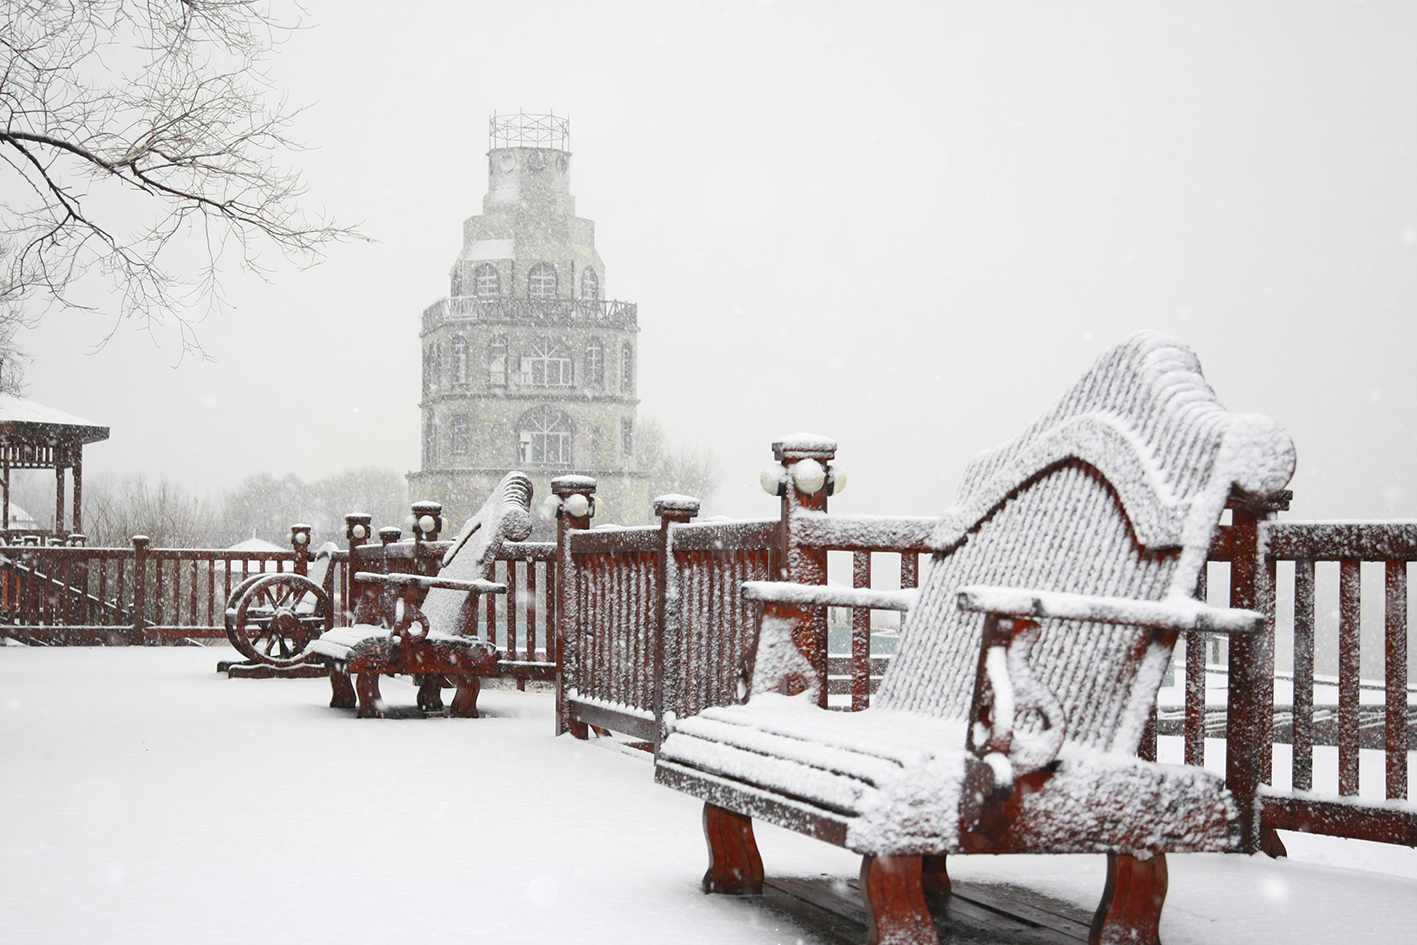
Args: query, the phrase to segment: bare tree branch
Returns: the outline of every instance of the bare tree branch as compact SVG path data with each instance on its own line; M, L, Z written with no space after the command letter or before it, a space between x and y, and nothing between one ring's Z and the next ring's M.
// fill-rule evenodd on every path
M8 0L0 6L0 204L0 327L38 318L54 307L113 310L113 330L129 319L151 332L175 322L184 353L204 354L194 328L209 307L221 305L220 265L234 255L236 268L266 276L259 249L270 245L295 264L314 264L329 243L364 237L303 206L306 191L298 173L279 161L300 146L287 135L296 112L274 93L262 67L278 44L301 24L277 19L274 0ZM117 301L94 302L102 285Z

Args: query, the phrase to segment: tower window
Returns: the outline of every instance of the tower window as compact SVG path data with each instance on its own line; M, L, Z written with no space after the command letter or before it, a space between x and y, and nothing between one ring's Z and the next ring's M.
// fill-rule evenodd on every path
M583 272L581 280L581 297L586 300L597 300L600 296L600 285L597 273L592 268L585 268Z
M500 278L496 266L490 263L483 263L477 267L474 273L474 289L477 297L482 298L497 297L500 293Z
M454 265L451 274L451 288L450 295L453 297L460 297L464 295L464 273L462 264L459 262Z
M452 365L453 373L452 382L455 387L464 387L468 384L467 357L467 341L465 336L457 335L453 338L451 347L452 353Z
M568 416L546 405L535 409L524 416L520 427L518 453L520 462L541 465L567 465L571 463L572 428Z
M423 466L425 470L431 470L438 467L438 433L436 419L430 414L426 422L425 431Z
M633 456L634 448L634 439L633 418L622 418L621 424L622 428L622 457L629 458Z
M441 343L435 343L428 346L424 352L424 363L423 390L425 395L436 394L441 386L442 362Z
M469 452L468 418L466 414L456 414L451 417L450 424L450 452L455 455L465 455Z
M555 268L547 263L538 263L530 269L528 276L528 296L533 299L551 299L557 297L557 276Z
M593 339L588 343L585 353L584 365L586 386L593 388L602 388L604 384L604 347L598 339Z
M570 386L573 382L573 367L570 351L564 343L547 338L535 340L521 357L520 370L522 384L539 387Z
M489 386L498 387L505 387L507 383L507 362L508 348L506 339L500 336L494 338L489 342L488 351L488 378Z
M634 349L630 342L625 342L622 348L622 367L621 388L622 392L629 393L634 391L635 383L634 358Z

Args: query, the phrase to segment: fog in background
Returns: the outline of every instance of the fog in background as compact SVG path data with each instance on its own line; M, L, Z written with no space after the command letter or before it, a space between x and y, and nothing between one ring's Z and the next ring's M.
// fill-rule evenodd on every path
M1160 328L1191 344L1227 408L1271 414L1291 431L1299 451L1295 517L1416 516L1417 292L1417 5L1283 2L1234 5L827 3L387 3L305 0L309 26L282 47L271 77L304 111L294 129L314 201L380 242L335 247L321 267L277 270L271 284L232 275L224 286L233 308L199 327L217 362L178 361L178 339L121 329L99 354L86 354L110 326L109 315L56 314L18 339L30 354L28 397L112 428L112 440L86 449L86 473L160 472L192 487L224 489L257 472L319 478L355 465L418 468L421 310L446 293L465 218L482 210L490 113L518 109L571 115L572 187L608 270L603 295L639 303L641 418L658 418L677 442L717 453L726 478L706 511L742 516L776 513L756 482L775 438L801 429L836 437L852 488L832 504L839 511L925 514L945 508L969 456L1010 436L1051 403L1109 345L1142 328Z

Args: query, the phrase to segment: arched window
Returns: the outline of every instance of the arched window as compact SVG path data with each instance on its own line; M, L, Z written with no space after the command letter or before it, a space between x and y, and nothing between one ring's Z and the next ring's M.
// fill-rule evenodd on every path
M423 379L423 388L425 395L437 393L441 385L442 363L442 357L441 344L434 343L428 346L424 351L423 366L424 370Z
M526 386L547 387L570 386L573 381L572 359L569 348L563 343L549 338L539 338L532 343L520 357L521 383Z
M538 465L569 465L572 461L572 428L569 418L563 413L547 406L541 406L531 411L523 417L520 425L518 451L519 462Z
M585 268L583 272L581 280L581 298L587 300L597 300L600 296L600 283L597 273L592 268Z
M557 274L553 265L546 263L538 263L530 269L528 276L528 296L533 299L551 299L557 297Z
M455 455L466 455L469 451L468 418L466 414L456 414L451 417L450 424L450 452Z
M450 297L460 297L464 295L464 272L462 262L454 264L451 274L451 286Z
M505 387L507 383L507 370L508 346L505 338L498 336L490 340L488 348L488 378L489 386L498 387Z
M477 297L482 298L497 297L500 293L500 278L496 266L490 263L483 263L477 267L474 273L474 290Z
M588 387L601 389L604 385L604 347L598 339L592 339L588 344L585 351L584 364L585 382Z
M634 356L634 350L631 343L625 342L622 348L622 367L621 388L622 392L633 392L635 385Z
M423 466L425 470L431 470L438 467L438 433L436 419L430 414L427 419L425 427L424 453Z
M465 336L459 334L453 338L451 347L452 351L452 369L453 373L452 382L455 387L464 387L468 384L467 357L467 341Z

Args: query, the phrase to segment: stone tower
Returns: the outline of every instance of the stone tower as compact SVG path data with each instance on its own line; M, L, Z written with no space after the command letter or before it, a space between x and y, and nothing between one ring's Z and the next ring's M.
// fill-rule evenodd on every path
M509 469L522 469L533 479L538 501L550 494L549 480L571 472L596 477L606 515L596 520L630 524L650 518L647 480L634 468L638 311L634 303L605 300L606 269L594 246L594 222L576 216L570 186L567 118L519 113L491 117L487 191L482 213L464 221L462 250L450 270L450 295L424 310L422 328L422 471L409 473L410 498L441 500L451 529L477 508Z

